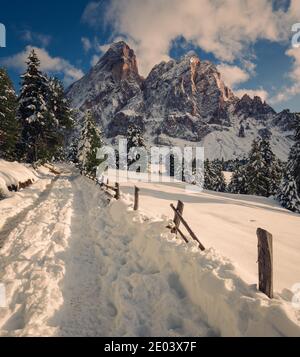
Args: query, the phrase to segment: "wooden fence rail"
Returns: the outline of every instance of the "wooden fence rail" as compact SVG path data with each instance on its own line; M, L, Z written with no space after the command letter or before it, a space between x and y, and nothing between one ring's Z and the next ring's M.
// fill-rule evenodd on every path
M195 240L198 244L200 249L204 252L205 248L196 235L190 227L186 221L183 217L181 212L177 208L176 209L172 203L171 205L170 205L175 214L175 218L174 221L176 232L177 230L186 242L187 240L187 239L180 230L178 221L181 222L188 232L193 240ZM181 206L183 211L183 203L179 201L177 207L181 208Z
M117 199L115 200L119 200L121 196L120 187L119 183L116 183L115 186L111 186L102 182L101 184L100 182L100 187L106 189L105 193L109 195L111 197ZM113 193L109 192L111 191L115 192Z
M259 290L265 294L271 299L274 297L273 288L273 239L272 234L258 227L257 231L258 245L258 264L259 286ZM172 233L179 234L186 243L190 243L187 237L180 228L180 223L184 226L192 239L197 242L201 251L205 251L205 248L191 228L183 216L184 208L184 204L182 201L178 201L176 209L173 204L170 205L174 213L173 225L167 227L171 229ZM109 185L109 179L106 184L97 180L96 181L102 189L106 189L106 193L111 197L119 200L121 196L120 186L117 182L114 187ZM139 198L140 189L135 186L134 189L134 211L139 211L140 196ZM110 192L112 190L114 194Z

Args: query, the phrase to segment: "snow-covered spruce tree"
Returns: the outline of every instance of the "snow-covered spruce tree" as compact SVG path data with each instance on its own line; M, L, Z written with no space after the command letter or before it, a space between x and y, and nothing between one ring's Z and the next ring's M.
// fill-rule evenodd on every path
M247 182L247 173L246 166L244 165L237 165L234 171L232 176L231 181L228 187L228 192L234 193L237 194L246 194L248 193Z
M292 172L292 168L290 164L291 163L289 163L286 170L279 190L278 199L281 204L284 208L288 209L294 212L300 213L300 198L295 179Z
M226 190L226 182L225 177L223 171L223 161L218 160L214 160L212 163L213 173L214 171L215 177L215 186L214 191L219 192L225 192Z
M220 192L224 192L226 189L226 183L224 175L222 171L222 167L223 166L219 165L219 161L211 162L207 159L204 164L204 189L209 190Z
M214 190L215 185L214 178L215 180L215 175L210 161L207 158L204 163L204 189L209 190Z
M65 96L64 91L64 87L61 81L56 78L51 78L48 80L49 86L49 92L47 96L47 105L49 113L52 117L51 121L56 126L55 135L57 139L57 143L54 148L52 145L53 157L61 160L65 158L64 151L66 145L65 140L66 135L68 131L72 129L73 125L73 110L71 109L69 100Z
M53 120L53 115L49 111L47 105L47 97L49 93L49 90L47 78L43 75L39 68L40 66L40 62L34 50L32 50L29 55L27 63L27 71L21 76L22 80L21 92L19 97L18 118L20 124L22 128L21 135L20 146L19 144L20 153L25 160L32 163L41 160L47 160L49 156L47 150L48 146L45 141L45 136L52 136L49 132L55 127L55 123Z
M294 212L300 213L300 116L298 116L298 124L296 128L295 137L295 143L291 150L288 161L286 169L283 176L278 195L278 199L282 206Z
M138 152L133 148L146 148L146 145L140 128L134 124L130 124L128 128L126 136L127 140L127 145L128 163L128 167L129 167L140 159Z
M245 129L242 123L240 126L239 134L237 135L241 138L245 138L246 136L245 131Z
M289 158L289 160L291 168L291 172L295 180L297 187L298 194L300 195L300 114L298 114L298 120L297 125L295 131L295 138L294 136L295 143L291 150Z
M247 179L247 194L261 196L268 196L268 189L267 189L269 185L268 181L268 177L265 176L265 164L262 155L260 145L260 139L253 141L251 150L249 154L249 158L247 166L247 171L246 175Z
M184 169L185 171L184 164L184 159L181 154L180 156L175 152L171 152L170 157L166 158L165 166L170 175L170 177L174 177L176 179L180 181L185 181L186 179Z
M278 190L282 177L282 165L273 152L271 148L270 141L266 139L262 139L260 143L260 150L263 162L263 174L265 178L265 196L268 197L272 195L275 195Z
M78 153L79 139L78 137L74 137L71 142L69 147L67 151L67 160L75 164L78 164Z
M0 68L0 158L4 159L9 160L17 159L16 150L16 144L18 140L19 130L20 129L16 117L17 103L17 99L13 85L5 69Z
M91 111L86 111L85 115L78 148L78 152L77 157L80 168L84 174L87 174L92 176L96 176L97 167L101 164L101 160L97 159L97 150L103 146L102 136L102 132L97 126L93 115Z

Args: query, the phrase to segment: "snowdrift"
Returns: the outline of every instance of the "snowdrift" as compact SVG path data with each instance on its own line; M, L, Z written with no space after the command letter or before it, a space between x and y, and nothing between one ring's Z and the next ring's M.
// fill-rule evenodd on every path
M187 297L204 312L208 323L216 332L223 336L300 336L300 316L297 317L296 313L289 302L279 299L270 300L262 294L257 291L256 286L249 286L241 279L231 262L211 249L201 254L197 245L189 248L178 240L166 230L167 221L155 221L147 219L136 213L129 211L125 202L114 202L108 210L109 217L115 225L122 229L122 234L133 238L132 246L139 254L141 258L140 264L160 273L160 280L166 280L185 305Z
M250 284L257 283L258 279L257 251L257 237L256 232L258 228L263 228L273 234L274 260L274 291L281 294L286 289L291 290L294 285L300 283L300 242L299 238L300 224L300 215L291 212L281 207L278 202L271 198L205 191L201 193L186 191L184 183L160 182L137 182L133 180L121 184L121 191L128 195L128 199L132 199L135 185L140 188L140 209L148 216L166 216L172 219L173 213L170 208L171 202L175 207L179 199L185 204L184 216L195 233L206 248L214 248L217 252L230 259L238 271L243 280Z
M24 165L16 162L8 162L0 159L0 189L5 195L9 195L9 188L22 188L22 186L31 180L32 183L37 180L35 173Z

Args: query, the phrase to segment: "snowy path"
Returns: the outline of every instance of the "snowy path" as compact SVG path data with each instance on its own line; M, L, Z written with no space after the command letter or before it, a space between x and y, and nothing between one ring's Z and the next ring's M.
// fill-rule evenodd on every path
M258 291L253 283L249 285L232 262L210 249L202 253L193 245L186 246L166 229L167 220L133 211L125 195L122 200L108 204L105 195L93 182L62 166L62 174L56 178L44 172L31 188L0 202L0 242L0 284L6 288L6 307L0 307L0 336L234 336L300 336L300 313L291 306L291 293L286 291L286 298L277 297L272 301ZM178 196L179 188L153 185L160 190L148 192L143 186L141 206L146 203L157 212L166 207L169 200ZM225 221L223 208L214 204L214 216ZM294 216L284 213L284 218L290 217L289 230L295 228ZM194 224L203 203L198 203ZM190 195L190 203L196 204L196 198ZM268 202L256 202L263 209ZM211 207L204 206L204 210L211 212ZM201 200L210 194L201 194ZM234 211L240 215L241 207ZM209 224L208 215L202 212ZM282 212L275 207L279 217ZM122 190L127 190L123 183Z
M66 336L129 336L162 335L191 335L204 336L213 333L203 321L203 315L198 308L189 307L190 303L184 293L176 286L172 286L173 281L161 281L160 271L154 268L150 270L143 267L143 260L131 245L132 239L129 235L123 235L121 230L108 220L104 212L105 201L95 191L93 184L88 183L90 190L84 191L82 187L83 179L75 178L73 182L74 209L71 227L72 237L66 267L66 273L63 286L64 305L54 318L59 324L59 335ZM174 316L174 305L165 309L163 315L160 304L169 301L175 302L178 313ZM184 319L189 322L186 326Z
M106 209L104 196L94 184L74 173L63 173L60 177L51 182L34 202L22 211L7 220L1 231L0 238L3 244L0 263L0 282L5 285L7 292L7 308L0 308L0 335L19 336L57 335L64 336L170 336L185 335L204 336L217 334L207 325L205 315L198 307L192 303L178 276L167 264L161 272L161 267L144 259L134 244L135 226L122 231L122 219L112 223L110 214Z

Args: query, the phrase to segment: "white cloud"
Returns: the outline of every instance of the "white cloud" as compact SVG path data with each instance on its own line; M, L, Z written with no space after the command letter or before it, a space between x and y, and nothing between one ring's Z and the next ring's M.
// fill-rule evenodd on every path
M289 39L291 25L299 13L299 0L291 0L291 5L287 13L282 10L274 11L271 1L267 0L200 0L150 0L111 0L105 16L112 25L116 36L123 35L134 48L140 61L141 74L146 75L152 67L163 59L168 57L171 44L173 40L180 36L184 37L189 42L214 55L223 62L231 62L238 58L244 58L248 56L248 47L260 39L266 39L276 42ZM93 1L86 8L82 18L86 22L93 26L103 24L103 10L102 3Z
M261 88L255 89L238 89L239 85L246 82L250 79L251 75L254 75L256 66L250 61L243 61L243 65L245 69L243 69L237 66L233 65L224 64L224 63L217 66L218 69L221 74L222 78L227 86L228 86L234 90L235 95L241 98L246 94L253 98L258 95L263 101L267 101L269 97L269 93L265 89Z
M82 16L82 21L86 23L88 23L93 26L97 26L99 23L99 13L101 9L102 3L101 5L101 1L91 1L86 7Z
M291 71L288 75L289 79L291 80L292 84L289 86L284 87L280 92L270 99L270 103L275 104L285 102L289 100L300 93L300 49L298 48L290 48L286 53L286 55L293 58L294 60L293 67Z
M9 68L13 68L19 71L24 71L26 67L26 62L30 51L33 49L35 50L41 62L41 70L48 73L57 74L62 74L65 85L69 85L73 82L80 79L84 74L81 70L75 67L66 60L62 58L58 57L51 57L49 53L44 49L36 47L31 46L27 46L24 51L9 57L7 57L1 60L0 61L1 64Z
M246 82L250 77L249 73L246 71L237 66L230 65L222 63L216 67L221 74L222 78L226 85L230 87L230 88L234 88L239 84Z
M267 101L269 96L268 92L262 88L254 90L252 89L241 89L235 90L235 94L240 98L241 98L246 94L253 98L256 96L260 96L263 101Z
M35 43L37 43L44 47L47 47L50 43L52 39L52 37L51 36L40 33L34 32L29 30L25 30L21 32L21 39L26 42Z
M83 47L85 52L89 52L92 48L93 46L91 42L88 38L84 37L82 37L81 40Z
M90 63L91 63L91 66L95 66L98 62L101 56L99 55L93 55L93 56Z
M288 56L293 58L294 60L293 68L289 76L292 81L300 83L300 50L297 48L290 48L286 53Z

